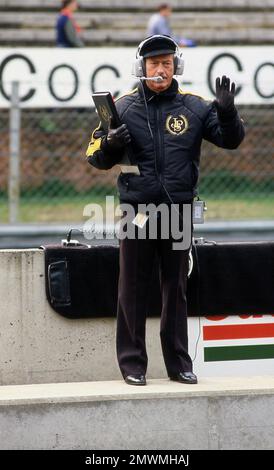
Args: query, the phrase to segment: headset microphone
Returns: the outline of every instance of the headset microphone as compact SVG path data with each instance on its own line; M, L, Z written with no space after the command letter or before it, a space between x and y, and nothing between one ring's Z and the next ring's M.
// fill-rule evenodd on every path
M164 82L164 78L160 76L152 77L148 77L142 76L144 77L136 77L139 78L141 80L149 80L154 81L158 83L162 82L163 80Z
M181 53L178 45L171 37L163 35L155 35L147 38L139 44L136 54L135 62L132 65L132 75L139 78L144 76L146 74L145 59L156 55L167 54L173 54L174 58L174 75L183 75L184 67L184 60Z

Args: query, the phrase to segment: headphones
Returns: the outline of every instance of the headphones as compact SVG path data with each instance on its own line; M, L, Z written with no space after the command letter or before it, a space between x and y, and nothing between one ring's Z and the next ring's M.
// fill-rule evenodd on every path
M170 42L175 47L174 58L174 75L182 75L184 71L184 60L180 51L178 45L171 37L163 35L155 35L147 38L139 44L136 54L136 58L132 65L132 74L136 77L142 77L146 75L145 64L145 59L140 54L140 52L145 45L151 41L151 39L164 39Z

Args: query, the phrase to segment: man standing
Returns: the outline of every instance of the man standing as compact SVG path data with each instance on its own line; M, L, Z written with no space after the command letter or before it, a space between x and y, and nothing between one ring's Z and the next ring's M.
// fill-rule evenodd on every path
M62 9L58 17L56 25L57 41L57 46L62 47L83 47L84 44L80 37L81 28L76 22L73 17L73 13L78 9L78 5L76 0L63 0L62 5Z
M172 7L167 3L162 3L158 8L158 13L153 14L150 18L148 24L147 32L147 36L150 36L158 34L163 35L167 35L171 37L178 42L180 46L192 47L196 45L195 41L186 38L176 37L173 33L169 23L169 20L172 13Z
M120 203L129 203L134 207L135 213L140 215L138 205L153 203L157 206L164 204L168 207L168 220L173 208L177 207L181 222L192 225L192 220L185 220L184 205L191 205L197 190L201 142L205 139L220 147L231 149L236 149L244 137L244 129L234 104L235 84L230 85L230 79L224 76L221 81L217 79L216 98L215 102L207 102L197 96L184 92L178 88L178 82L172 77L183 72L183 61L177 44L170 37L158 35L145 39L138 48L135 69L137 77L143 75L147 78L136 89L116 101L118 113L123 124L117 128L110 127L106 134L100 126L94 131L87 152L88 162L98 169L109 169L120 161L124 150L130 141L133 155L141 174L120 174L118 180ZM149 286L154 256L158 255L159 261L162 304L160 336L164 360L169 379L184 383L197 384L197 378L192 369L192 361L188 353L186 290L188 269L189 246L181 250L173 250L174 237L171 232L167 238L160 237L157 231L157 239L140 237L120 239L120 272L118 292L117 327L116 343L119 367L126 383L136 385L146 385L147 356L145 341L145 327L148 304Z

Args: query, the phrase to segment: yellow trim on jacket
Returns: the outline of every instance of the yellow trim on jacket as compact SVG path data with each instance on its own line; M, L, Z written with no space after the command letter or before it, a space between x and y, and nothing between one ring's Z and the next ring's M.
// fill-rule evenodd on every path
M99 126L94 129L92 133L90 143L89 141L88 147L86 152L86 156L87 158L91 156L98 150L100 150L101 146L102 139L101 137L96 139L94 136L94 133L100 128L101 124L100 122Z
M185 92L179 88L178 89L178 93L182 95L186 95L186 94L190 95L195 96L202 99L203 100L204 100L206 99L201 96L197 94L187 91Z

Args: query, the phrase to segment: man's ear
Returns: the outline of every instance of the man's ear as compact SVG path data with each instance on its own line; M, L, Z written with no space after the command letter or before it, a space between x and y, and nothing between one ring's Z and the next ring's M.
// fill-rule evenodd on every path
M143 74L146 78L146 60L144 57L143 61L143 65L142 66L143 70Z

